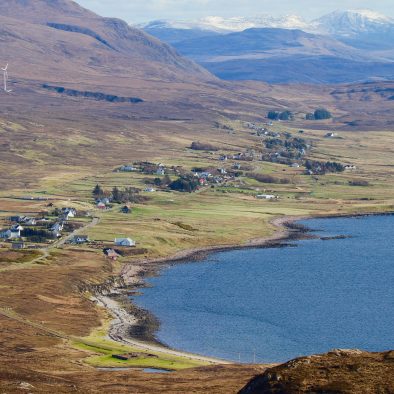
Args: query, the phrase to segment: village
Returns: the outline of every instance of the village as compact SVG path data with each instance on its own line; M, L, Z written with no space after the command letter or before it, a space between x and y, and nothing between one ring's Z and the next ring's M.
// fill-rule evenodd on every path
M161 162L137 161L119 166L112 170L114 173L130 175L130 185L123 187L114 186L111 190L105 190L98 182L94 188L88 210L78 210L71 206L55 207L55 202L45 197L22 197L27 200L34 200L46 203L45 209L37 216L10 216L3 223L3 227L0 231L0 239L5 247L12 249L37 249L54 248L64 245L85 246L96 249L100 248L109 259L115 260L122 255L122 250L129 248L136 248L137 244L130 234L116 235L112 242L92 239L82 231L93 219L102 213L113 211L132 217L133 204L149 204L152 195L158 192L171 193L198 193L205 189L223 193L242 193L253 197L258 200L278 201L281 197L277 185L291 184L291 179L286 175L285 168L290 168L293 174L309 176L322 175L331 172L355 171L357 167L351 164L344 165L340 163L311 160L307 156L313 148L313 142L305 139L303 130L294 132L271 130L272 122L268 122L260 126L246 121L242 126L251 133L252 140L248 147L241 151L229 151L213 145L196 141L188 147L189 151L201 155L209 154L209 160L204 160L208 165L201 165L187 168L183 165L167 165ZM264 169L269 162L282 168L283 175L278 172L274 175ZM131 186L134 173L142 178L138 185ZM337 138L336 134L325 133L325 138ZM224 129L236 133L231 126Z

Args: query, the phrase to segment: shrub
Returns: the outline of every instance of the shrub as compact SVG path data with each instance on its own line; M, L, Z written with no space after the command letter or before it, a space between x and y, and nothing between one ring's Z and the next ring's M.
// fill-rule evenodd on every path
M351 180L353 181L349 181L349 185L352 186L357 186L366 187L370 185L368 181L364 180Z
M262 183L284 184L289 184L290 182L290 180L286 178L280 178L265 174L251 173L249 173L248 176Z
M191 149L194 150L211 151L217 151L220 150L216 147L208 143L194 142L191 145Z

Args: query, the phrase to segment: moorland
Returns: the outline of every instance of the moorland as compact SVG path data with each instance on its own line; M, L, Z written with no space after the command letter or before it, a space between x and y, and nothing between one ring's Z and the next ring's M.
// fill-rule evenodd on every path
M17 392L26 389L38 392L211 392L235 392L268 367L263 365L229 365L218 360L171 353L168 349L121 342L107 336L113 317L111 310L103 307L96 295L108 295L129 281L128 291L137 291L145 275L157 269L157 259L166 259L190 249L241 246L285 235L275 220L288 220L299 217L393 212L394 203L391 82L340 86L274 85L250 82L225 83L176 53L172 48L118 20L99 17L70 1L7 1L0 4L1 36L0 56L9 62L11 94L0 94L0 229L15 225L15 217L35 218L36 224L22 223L23 249L18 249L7 239L0 243L0 320L1 324L0 387L4 392ZM45 86L126 98L140 98L141 102L99 100L92 94L64 94L64 89L49 89ZM307 122L304 115L321 107L329 108L333 118ZM293 120L272 122L265 117L270 110L293 112ZM136 242L135 248L114 245L114 238L130 238ZM146 367L176 370L169 374L149 374L140 370ZM50 227L61 221L65 223L58 237L49 236ZM192 190L179 188L179 179L187 181ZM87 237L83 243L72 242L77 235ZM114 248L116 259L103 252ZM134 274L122 278L126 266ZM64 216L71 208L74 213L65 221ZM106 370L110 367L135 369Z

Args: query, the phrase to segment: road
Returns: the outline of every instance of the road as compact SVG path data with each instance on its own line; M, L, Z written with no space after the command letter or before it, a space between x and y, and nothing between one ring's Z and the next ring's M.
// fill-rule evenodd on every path
M45 259L50 256L50 250L61 247L67 242L74 238L76 235L80 234L86 230L97 225L100 221L99 217L94 217L91 222L78 229L75 230L65 237L63 237L59 239L50 245L44 248L38 250L42 253L42 255L24 264L34 264L40 261Z

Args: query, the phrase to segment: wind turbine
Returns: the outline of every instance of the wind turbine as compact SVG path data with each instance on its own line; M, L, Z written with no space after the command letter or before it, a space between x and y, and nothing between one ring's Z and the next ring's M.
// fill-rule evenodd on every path
M8 74L8 62L7 65L3 68L2 69L3 73L4 85L4 90L7 94L8 93L12 92L12 90L8 90L7 88Z

